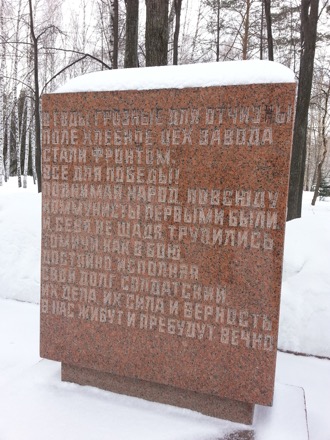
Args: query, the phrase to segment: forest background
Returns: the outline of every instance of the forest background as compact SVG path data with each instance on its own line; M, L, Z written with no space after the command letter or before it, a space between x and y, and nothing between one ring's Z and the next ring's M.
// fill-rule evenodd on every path
M330 134L330 52L328 47L330 39L330 0L86 0L0 0L0 186L12 176L17 176L18 186L27 187L27 175L32 175L41 192L41 175L40 156L41 140L40 117L40 95L53 91L69 79L92 71L147 66L255 59L267 59L284 64L295 72L297 83L297 104L290 181L288 220L301 216L302 190L315 191L314 204L319 193L326 194L330 181L330 155L328 145Z

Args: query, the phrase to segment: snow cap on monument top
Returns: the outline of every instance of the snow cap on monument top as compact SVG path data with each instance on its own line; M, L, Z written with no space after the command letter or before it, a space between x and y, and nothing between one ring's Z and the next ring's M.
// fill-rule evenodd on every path
M256 84L279 83L291 83L295 82L294 72L285 66L275 62L259 60L249 60L247 61L236 61L207 63L173 66L164 66L111 70L88 73L70 80L65 84L57 89L54 93L67 93L130 90L173 89L200 87Z

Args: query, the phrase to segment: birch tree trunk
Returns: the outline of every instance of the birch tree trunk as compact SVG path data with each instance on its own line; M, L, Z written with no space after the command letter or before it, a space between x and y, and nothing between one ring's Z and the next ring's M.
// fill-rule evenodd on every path
M18 106L18 102L17 100L15 107L14 117L15 133L16 158L17 164L16 164L18 183L18 187L22 187L21 174L21 143L20 130L19 117ZM17 92L17 88L15 88L16 90L15 91Z
M4 147L4 81L3 74L5 67L5 46L4 44L0 46L1 48L0 84L0 187L3 183L4 165L3 155ZM3 13L1 11L0 18L0 34L3 35L4 27L3 17ZM3 12L3 0L1 0L0 9Z
M35 117L33 112L32 111L31 130L31 151L32 169L33 181L35 185L37 183L37 179L36 160L36 145L35 126Z
M16 163L18 183L18 187L22 187L21 176L21 165L20 161L21 151L21 142L19 124L18 98L17 94L18 92L17 88L18 76L18 46L20 26L21 16L21 0L19 0L18 11L17 23L15 36L16 42L15 48L14 63L13 86L13 92L15 105L14 116L15 138L16 153L16 157L17 165Z
M1 69L0 76L0 185L1 187L3 183L4 165L3 157L4 137L4 116L3 112L4 104L4 83L3 79L2 70Z
M323 151L321 155L321 158L317 166L316 175L316 183L312 201L311 204L314 206L319 193L320 186L322 177L322 168L326 158L327 152L327 147L328 137L326 131L326 122L328 114L328 106L330 90L330 85L329 83L327 90L323 90L325 97L324 107L322 119L322 143Z
M23 188L27 188L27 181L28 168L29 154L30 144L31 122L31 99L28 97L26 97L26 129L25 150L24 164L23 179Z
M5 179L6 183L9 180L10 176L11 155L11 122L12 112L10 109L10 105L8 105L8 117L5 125L6 129L7 137L7 154L5 164Z
M246 0L246 10L244 20L244 24L243 43L243 48L242 52L243 54L242 56L243 60L247 60L247 56L249 43L249 37L250 27L249 29L250 14L251 0Z
M198 43L200 28L200 24L202 16L202 4L200 1L199 5L199 9L198 9L196 25L195 32L192 42L191 49L190 63L194 61L194 56Z
M1 62L0 83L0 185L1 187L3 183L4 165L3 155L4 143L4 91L4 84L3 73L2 75L3 69L2 64Z

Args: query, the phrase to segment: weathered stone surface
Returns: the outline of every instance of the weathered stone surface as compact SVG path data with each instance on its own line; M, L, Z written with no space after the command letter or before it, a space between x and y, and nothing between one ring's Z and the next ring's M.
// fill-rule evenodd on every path
M43 100L43 221L41 300L41 356L61 361L66 365L163 385L194 393L253 404L271 405L273 394L288 178L294 109L295 84L256 85L160 90L44 95Z

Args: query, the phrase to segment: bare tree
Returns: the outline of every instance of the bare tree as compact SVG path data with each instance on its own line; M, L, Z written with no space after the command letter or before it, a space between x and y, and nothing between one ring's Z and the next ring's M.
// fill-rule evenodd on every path
M192 39L190 61L192 63L195 58L195 54L198 44L200 29L200 25L202 17L202 4L200 1L198 11L197 13L196 24L194 35Z
M272 29L271 8L271 0L264 0L264 5L266 22L267 26L267 40L268 54L268 58L270 61L274 61L273 42Z
M173 64L176 65L178 64L178 47L179 41L180 25L180 21L182 4L182 0L174 0L175 20L175 27L173 43Z
M14 86L13 91L14 99L16 102L14 113L15 140L16 154L16 164L18 183L19 188L22 186L21 179L21 164L20 160L21 150L21 134L19 128L18 100L17 94L18 70L18 43L15 47L14 66L14 75L13 73ZM22 5L20 0L18 8L18 17L16 26L15 37L16 41L19 41L19 36L21 21L21 7Z
M245 14L243 20L243 31L244 29L242 40L242 55L243 61L247 59L249 43L250 22L250 16L251 0L246 0L246 7Z
M111 8L111 23L113 34L113 51L112 68L117 70L118 66L118 58L119 36L119 9L118 0L111 0L112 7Z
M146 66L156 66L167 65L168 37L168 16L169 0L146 0L146 31L145 35L146 47Z
M217 61L223 60L248 59L256 55L260 47L261 22L260 17L260 3L255 0L202 0L204 21L206 22L206 28L209 35L204 38L204 45L206 41L212 42L210 49L215 53L215 57Z
M25 147L24 163L23 178L23 188L27 187L28 164L29 160L30 143L31 133L31 116L32 111L31 106L31 101L30 97L26 97L26 126Z
M0 80L0 95L1 93L0 100L0 151L0 186L2 186L3 180L4 162L3 157L4 137L4 114L3 110L4 106L4 99L3 88L4 88L2 71L2 67L1 65Z
M13 108L13 106L11 106L11 101L7 106L7 110L8 114L6 119L5 117L5 129L7 141L7 151L5 163L5 179L6 183L8 181L10 177L11 157L11 130L12 110L8 110L8 108Z
M5 67L5 45L1 43L0 49L1 53L0 62L0 117L0 187L3 183L4 161L3 150L4 152L4 79L3 74ZM0 7L1 12L0 17L0 35L3 36L4 25L3 14L4 4L3 0L1 0Z
M291 161L287 221L301 217L302 200L304 175L306 156L306 145L308 118L308 112L310 100L313 76L315 51L317 31L317 26L319 15L319 0L301 0L301 52L297 103L294 127L293 145Z
M313 197L311 204L315 205L319 192L322 176L322 171L323 167L327 154L327 145L328 139L326 127L327 126L328 110L329 101L330 87L330 80L326 87L322 89L322 93L324 98L322 121L321 132L322 130L322 146L323 150L319 161L317 165L316 174L316 182Z
M274 42L276 42L276 60L281 63L292 69L298 76L300 47L301 47L300 13L301 7L298 1L291 1L284 2L277 0L273 0L272 5L272 12L271 16L272 20L272 31Z
M34 114L36 151L35 153L36 167L38 186L38 192L42 192L41 169L41 131L40 108L39 83L39 67L38 54L39 56L38 47L38 40L42 34L36 36L35 32L33 15L32 0L29 0L29 7L30 29L31 37L33 48L33 68L34 76L34 98L35 110Z
M124 67L127 68L134 67L138 67L139 64L138 59L138 34L139 12L139 0L125 0L126 8L126 31L125 54L125 58Z
M220 34L223 27L223 18L221 17L222 7L222 0L202 0L201 3L203 7L203 11L204 21L206 21L206 28L207 32L210 36L210 48L215 55L216 61L220 61L221 56L220 39ZM229 9L232 5L228 5Z

